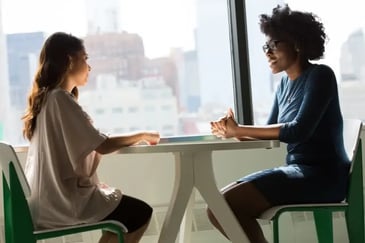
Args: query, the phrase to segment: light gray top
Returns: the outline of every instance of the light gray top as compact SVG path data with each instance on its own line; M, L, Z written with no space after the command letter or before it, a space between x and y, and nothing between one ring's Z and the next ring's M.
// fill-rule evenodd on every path
M37 118L36 128L29 147L25 169L25 173L31 189L31 197L28 199L34 224L39 229L50 228L99 221L112 212L119 203L122 196L120 191L99 182L96 171L101 156L94 151L107 137L94 128L89 117L82 109L70 93L61 89L55 89L49 93L47 100Z

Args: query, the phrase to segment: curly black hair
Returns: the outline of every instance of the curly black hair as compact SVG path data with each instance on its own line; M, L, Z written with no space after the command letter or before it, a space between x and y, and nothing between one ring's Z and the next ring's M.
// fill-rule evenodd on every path
M307 60L317 60L323 57L325 49L324 45L327 37L325 33L323 24L315 14L307 12L292 11L287 4L283 5L277 5L272 11L272 15L264 14L260 15L260 28L262 33L272 38L279 39L283 39L291 41L295 44L295 47L299 49L302 57Z

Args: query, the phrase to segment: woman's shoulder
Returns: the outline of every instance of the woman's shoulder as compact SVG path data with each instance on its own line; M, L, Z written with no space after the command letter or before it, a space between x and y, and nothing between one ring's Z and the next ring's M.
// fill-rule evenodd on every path
M314 64L311 69L311 71L310 71L306 82L306 86L311 87L323 87L320 89L334 90L329 87L336 88L337 86L337 81L336 76L333 70L330 66L323 64Z
M56 88L52 90L51 90L49 94L49 96L56 97L62 98L61 97L73 98L73 95L67 91L61 88Z
M313 80L314 81L319 79L324 81L323 82L327 81L328 82L337 82L336 79L335 73L331 67L325 64L312 64L310 68L309 69L308 76L309 80Z
M333 69L329 66L325 64L312 64L311 66L312 71L321 73L325 73L332 74L334 73Z
M63 101L67 102L72 101L72 103L76 102L76 101L73 95L67 91L63 89L59 88L54 88L56 89L51 90L48 95L48 100L53 101L54 101L58 102Z
M54 88L56 89L51 90L48 95L47 100L48 105L53 107L56 106L63 106L61 107L68 106L78 106L78 105L73 95L67 91L63 89L59 88Z

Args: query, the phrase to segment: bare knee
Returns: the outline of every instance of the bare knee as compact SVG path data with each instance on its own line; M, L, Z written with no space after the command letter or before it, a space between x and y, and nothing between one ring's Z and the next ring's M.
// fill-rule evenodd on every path
M261 192L251 183L240 183L235 186L224 192L223 196L236 216L240 217L253 218L257 218L260 214L271 206L270 204Z

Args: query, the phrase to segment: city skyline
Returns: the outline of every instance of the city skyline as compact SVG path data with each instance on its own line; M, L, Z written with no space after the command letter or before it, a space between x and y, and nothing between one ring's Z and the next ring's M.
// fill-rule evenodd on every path
M121 30L133 33L138 33L145 40L146 56L153 58L168 55L171 48L180 47L187 51L193 49L195 40L194 31L196 23L195 16L195 0L158 0L154 1L136 0L119 0L120 6L119 23ZM4 34L35 32L42 31L49 35L50 34L57 31L64 31L80 37L86 36L88 28L87 18L88 12L86 5L92 3L92 1L86 0L65 0L59 1L37 0L28 1L26 0L2 0L3 24ZM19 21L18 16L20 16L28 21ZM36 18L33 16L44 16L41 18ZM159 11L162 9L168 9L168 11ZM162 40L160 36L166 36ZM97 2L98 5L103 3Z
M164 56L168 54L171 47L181 47L187 50L194 48L194 33L191 32L196 26L196 9L195 4L198 0L158 0L154 1L132 0L120 0L120 25L122 30L134 33L139 33L146 42L146 55L150 57ZM31 1L23 0L2 0L3 31L7 34L14 33L21 33L42 31L48 34L57 31L66 31L81 37L85 36L87 32L87 9L84 5L91 0L67 0L59 1L35 0ZM344 6L341 1L330 3L335 8L342 8L347 6L351 6L351 11L342 11L340 16L336 11L328 11L328 3L325 1L307 0L309 1L293 0L285 0L293 10L297 10L311 11L319 16L323 21L329 36L328 49L340 50L341 43L345 41L345 36L349 36L355 30L365 28L365 17L362 13L362 2L358 0L348 0ZM180 34L176 33L163 41L160 45L156 46L159 41L158 36L171 32L175 28L180 29ZM335 59L339 60L339 52L330 51L326 54L329 60ZM157 19L153 9L161 9L162 7L173 11L160 11ZM349 27L338 33L338 27L344 25ZM257 4L263 6L268 4L263 0L258 0ZM331 62L330 66L338 67L338 63ZM18 16L22 16L22 19L27 19L27 21L19 21ZM148 26L144 21L140 19L147 19ZM155 43L153 47L148 44L151 42ZM42 14L43 18L34 18L38 16ZM258 4L262 1L267 4ZM152 28L149 26L157 26L157 28ZM246 5L251 4L246 1ZM158 28L158 26L163 26L163 28ZM272 7L276 6L273 2ZM267 7L268 11L272 8ZM49 11L42 10L47 8ZM67 12L67 18L64 17ZM79 21L83 19L86 21Z
M110 68L114 59L114 72L117 76L117 80L137 80L141 78L157 75L162 75L167 85L171 87L179 105L179 115L187 119L195 116L195 122L198 123L197 113L209 118L206 123L224 113L228 107L233 107L233 86L229 38L228 12L221 11L228 8L223 1L217 1L212 5L210 0L199 0L196 7L197 19L197 27L194 31L196 49L188 50L181 48L171 48L166 56L152 59L147 57L144 52L147 41L137 33L118 32L119 26L113 26L114 19L109 17L108 12L104 13L106 22L99 21L106 25L95 28L102 31L85 36L85 44L89 43L89 37L103 38L103 29L117 32L112 35L125 35L133 38L101 39L92 46L97 47L90 50L90 63L94 66L92 74L96 74L106 72L111 75L109 68L103 71L94 64L91 59L96 58L102 66ZM257 27L257 17L264 9L250 1L247 8L249 40L249 51L251 78L255 119L256 123L265 123L271 103L276 81L269 69L261 49L256 46L264 41L264 37ZM28 81L23 77L32 76L32 72L25 71L35 69L36 51L28 51L19 47L30 42L24 42L24 38L33 33L24 33L24 37L19 34L7 34L7 37L19 35L18 43L9 43L8 48L13 45L13 49L18 51L21 55L18 63L9 63L13 59L8 57L8 62L1 56L3 63L2 68L7 65L22 73L18 75L23 83ZM9 77L12 86L9 93L13 100L18 94L19 100L25 103L24 94L12 93L12 90L17 90L16 79ZM19 109L12 119L8 124L14 125L14 121L19 122L20 113L25 109ZM352 87L348 85L344 88L344 97L349 97ZM123 76L137 70L137 76ZM323 62L340 62L340 53L339 58ZM164 34L158 38L162 41L169 35ZM346 40L340 45L344 45L351 35L341 38ZM266 6L265 12L270 13L272 7ZM21 131L21 123L14 130ZM3 105L7 102L6 95L1 98L6 101L1 104ZM339 68L333 67L335 71L340 72ZM341 75L338 75L338 81L341 82ZM140 47L134 49L135 44ZM360 53L354 49L353 53ZM16 66L22 62L22 66ZM273 4L278 1L272 0Z
M127 80L134 80L133 76L127 77L122 75L136 68L140 67L140 75L135 78L136 84L141 77L153 77L157 75L163 75L163 81L172 88L175 102L183 106L178 108L179 110L174 112L169 115L157 116L161 118L158 123L162 128L156 127L155 129L161 130L162 134L175 135L189 134L193 132L197 133L202 131L197 130L196 119L196 115L190 113L192 108L195 113L199 112L201 92L199 85L200 82L198 73L196 50L185 50L180 47L169 50L168 54L162 57L151 59L144 55L143 50L147 43L142 35L140 38L143 46L139 47L138 33L122 32L114 32L119 28L109 28L108 19L107 15L100 23L107 25L100 25L100 31L91 31L91 34L84 37L85 45L90 53L90 57L89 61L92 65L92 59L100 60L101 65L109 66L106 61L116 60L117 73L123 76L117 77L117 82L124 82L123 78ZM21 114L24 111L24 107L12 112L13 120L7 123L14 133L19 134L18 138L21 139L21 124L20 120ZM12 36L17 38L11 40L14 46L22 46L24 43L22 36L32 35L33 31L15 34L6 34L7 37ZM200 64L206 63L207 70L210 71L209 66L209 53L215 49L215 45L210 47L211 48L204 51L200 50ZM17 52L24 56L24 59L19 61L29 61L27 55L27 50L21 48L17 48ZM175 123L164 124L164 117L178 117ZM103 38L104 35L107 45L104 45L105 41L92 44L89 38ZM170 109L164 103L163 99L159 104L154 103L156 107L161 107L161 109L169 109L173 111L178 109ZM168 34L157 36L161 43L170 36L174 36L173 32ZM121 102L119 110L129 110L128 105L123 107L126 102ZM173 70L179 68L179 81L174 79L175 74ZM119 131L123 127L119 124L117 127L110 127L112 132ZM212 35L217 33L217 28L204 33ZM10 77L9 83L14 86L17 81ZM16 70L25 74L26 66ZM99 120L98 113L93 115L94 120ZM35 70L26 73L30 78ZM223 13L224 9L215 8L214 13L218 10ZM92 73L97 73L98 68L95 66ZM216 46L221 46L221 38L216 44ZM196 29L190 29L191 33L196 34ZM14 69L18 65L14 63L10 66ZM174 86L180 86L181 90L175 90ZM106 127L108 124L99 124L100 127ZM141 100L141 104L149 101L147 97L145 101ZM131 127L132 129L143 128L139 126L137 127ZM225 45L229 45L227 36ZM225 48L224 52L229 52L229 48ZM151 97L149 93L154 90L150 90L146 95ZM117 124L120 118L115 117ZM209 122L204 120L205 127ZM119 38L118 35L127 37L126 38ZM149 123L146 123L144 127L149 127ZM87 48L90 43L93 48ZM99 78L104 78L103 72ZM203 14L210 14L205 10ZM113 38L116 37L113 42L109 37ZM135 63L138 59L142 63ZM123 92L121 92L116 97L121 96ZM209 110L210 116L214 114ZM103 35L103 29L107 30ZM39 51L42 45L38 45ZM221 36L225 35L227 33L222 33ZM221 69L223 65L218 65ZM162 72L157 71L162 68ZM175 80L175 84L170 81ZM114 21L112 17L109 20ZM99 108L97 112L102 111ZM112 125L109 119L109 125ZM84 94L88 93L83 90ZM43 37L47 38L47 34ZM208 88L205 92L209 92ZM145 119L137 119L143 121ZM223 21L228 21L224 18ZM101 90L100 94L104 93ZM144 107L139 110L144 110ZM110 31L115 33L108 33ZM103 9L102 7L97 9ZM91 17L91 20L95 19Z

